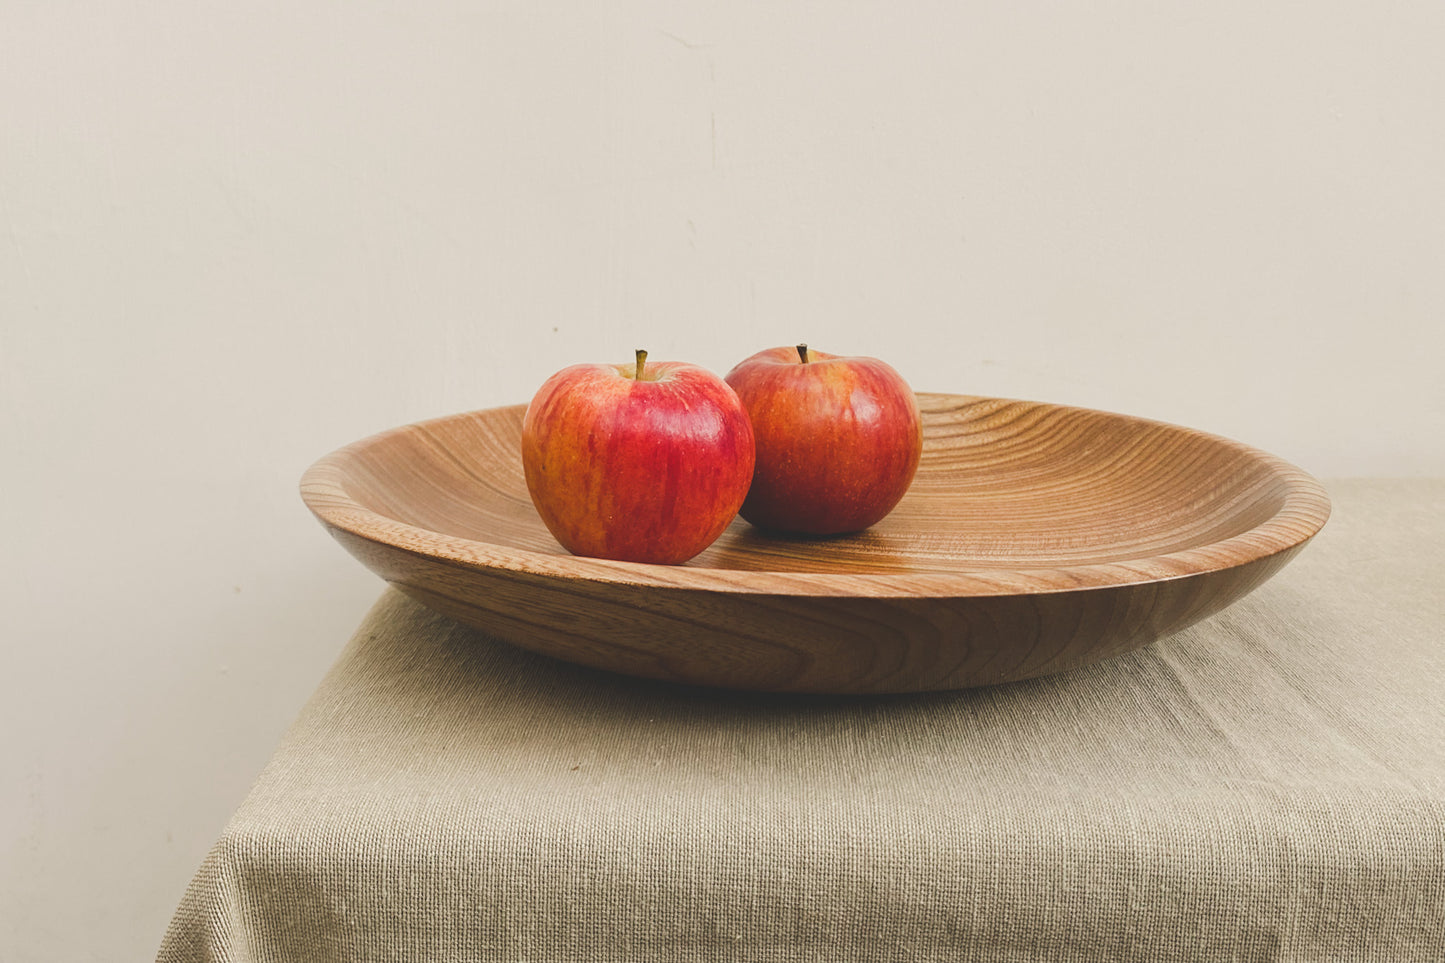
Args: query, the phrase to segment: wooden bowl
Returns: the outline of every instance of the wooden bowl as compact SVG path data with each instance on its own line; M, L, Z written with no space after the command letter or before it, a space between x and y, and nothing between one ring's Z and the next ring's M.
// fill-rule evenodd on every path
M1040 403L922 393L925 448L913 487L892 514L867 532L824 540L764 536L739 518L710 549L684 566L660 566L571 556L550 536L529 499L519 460L522 405L465 413L390 430L338 450L309 468L300 487L307 506L360 562L425 605L510 643L565 660L634 675L739 689L831 693L879 693L961 688L1043 675L1120 654L1182 629L1247 594L1284 566L1325 523L1331 505L1322 487L1304 472L1269 454L1199 431L1117 414Z

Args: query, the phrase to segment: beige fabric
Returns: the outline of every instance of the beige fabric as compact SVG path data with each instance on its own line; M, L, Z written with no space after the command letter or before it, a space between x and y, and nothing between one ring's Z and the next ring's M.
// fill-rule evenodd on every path
M161 961L976 960L1445 960L1445 482L1335 482L1336 517L1280 576L1237 605L1187 632L1126 657L1061 676L992 689L917 697L787 698L690 690L571 667L509 648L433 615L393 591L384 595L296 724L194 880L160 952Z

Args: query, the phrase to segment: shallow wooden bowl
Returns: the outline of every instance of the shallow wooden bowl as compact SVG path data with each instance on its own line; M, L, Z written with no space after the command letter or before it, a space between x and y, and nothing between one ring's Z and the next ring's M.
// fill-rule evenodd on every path
M758 690L839 693L886 693L969 687L1039 676L1123 653L1183 628L1244 596L1281 568L1326 523L1330 500L1311 476L1272 455L1195 430L1109 413L1039 403L923 393L925 452L911 491L889 517L863 534L826 539L786 539L765 535L738 519L703 555L680 567L573 557L550 536L529 499L519 460L522 405L465 413L387 431L334 452L307 470L300 489L308 507L360 562L426 605L520 647L617 672L705 685Z

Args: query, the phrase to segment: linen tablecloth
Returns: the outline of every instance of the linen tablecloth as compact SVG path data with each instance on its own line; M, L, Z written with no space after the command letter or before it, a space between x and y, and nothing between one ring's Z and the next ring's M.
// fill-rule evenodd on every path
M1445 481L1331 482L1336 511L1328 526L1283 573L1239 603L1189 630L1121 658L1048 678L981 690L894 697L785 697L691 689L570 666L505 646L388 590L352 639L196 875L164 939L161 961L976 960L1445 960Z

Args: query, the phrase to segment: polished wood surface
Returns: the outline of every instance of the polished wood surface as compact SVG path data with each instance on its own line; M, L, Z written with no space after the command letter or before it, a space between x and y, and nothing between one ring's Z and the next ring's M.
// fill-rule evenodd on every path
M1087 409L958 395L920 394L926 445L914 485L893 513L864 534L821 539L779 538L736 521L712 547L684 566L662 566L573 557L557 544L532 508L518 455L523 405L461 414L383 432L330 454L309 468L302 481L303 500L343 545L373 571L433 608L521 647L615 671L696 684L763 690L821 692L904 692L990 684L1049 673L1125 652L1183 628L1240 598L1284 565L1326 523L1330 500L1311 476L1272 455L1191 429Z

